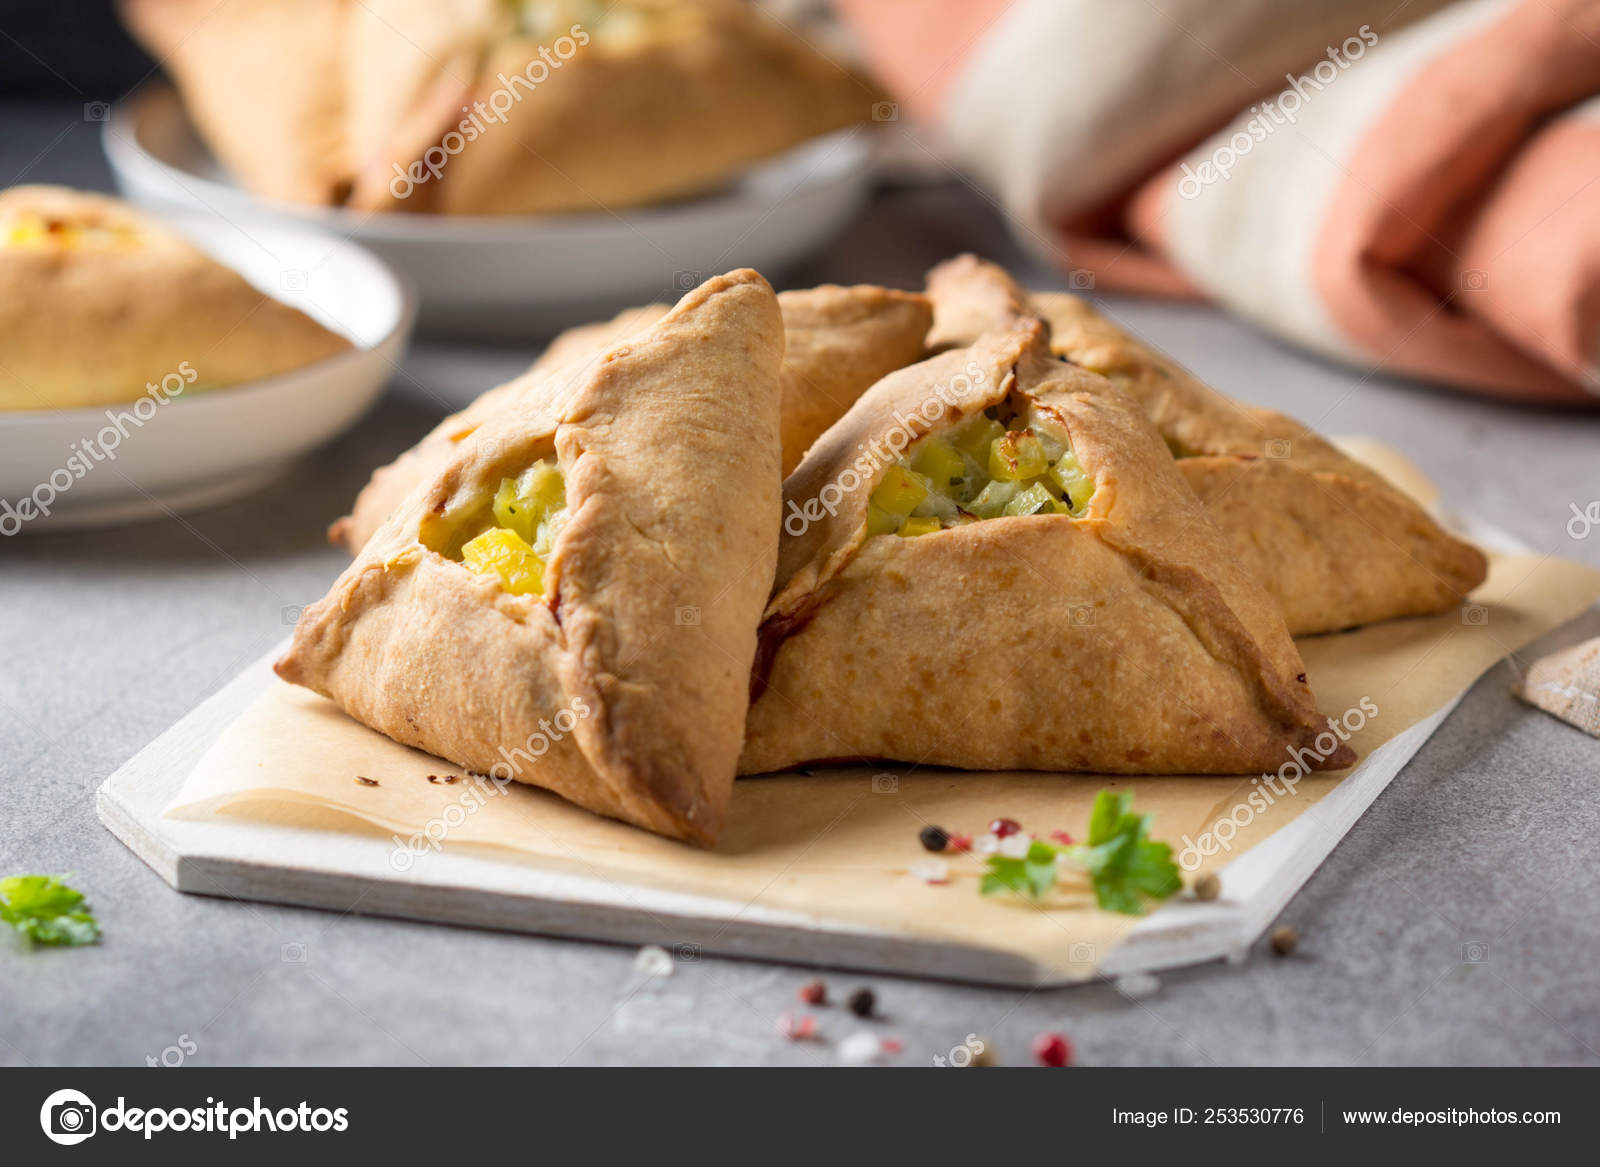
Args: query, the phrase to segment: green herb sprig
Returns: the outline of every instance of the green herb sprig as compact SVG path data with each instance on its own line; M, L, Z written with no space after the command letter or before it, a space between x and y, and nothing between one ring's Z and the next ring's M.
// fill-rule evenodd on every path
M41 875L20 875L0 879L0 923L13 929L36 944L58 946L79 946L94 943L101 933L98 922L86 908L83 894L67 885L60 877Z
M984 896L1011 892L1038 899L1053 887L1059 877L1062 857L1087 875L1100 908L1124 914L1143 915L1147 900L1164 900L1182 889L1182 879L1168 844L1148 839L1150 816L1133 813L1131 792L1101 791L1097 796L1091 812L1087 843L1059 845L1034 839L1024 857L989 856L979 889Z

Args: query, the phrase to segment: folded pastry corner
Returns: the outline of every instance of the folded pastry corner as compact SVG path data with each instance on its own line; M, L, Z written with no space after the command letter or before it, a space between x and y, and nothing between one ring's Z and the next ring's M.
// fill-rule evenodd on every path
M187 0L117 0L124 24L176 80L189 116L214 153L246 187L266 197L324 205L345 201L352 180L345 124L347 89L344 73L348 17L355 5L346 0Z
M928 275L928 292L936 308L930 348L968 344L984 331L1035 314L1049 325L1051 352L1111 380L1134 396L1168 445L1186 482L1204 503L1229 544L1236 562L1279 602L1291 634L1308 636L1398 617L1439 613L1456 605L1487 577L1487 560L1477 548L1446 533L1414 499L1303 424L1280 413L1232 400L1117 327L1080 298L1063 293L1027 293L1002 268L965 254L937 266Z
M52 186L19 186L0 193L0 411L76 408L132 401L179 376L189 393L277 375L351 349L350 342L293 307L276 301L165 226L113 197Z
M1270 596L1232 563L1232 553L1179 475L1162 441L1131 397L1098 375L1050 357L1044 324L1018 317L1010 327L885 377L816 443L784 485L785 515L775 592L764 617L740 772L757 773L823 760L885 759L984 770L1031 769L1134 773L1239 773L1279 767L1291 753L1318 769L1348 766L1354 755L1318 715L1301 659Z
M649 327L609 350L576 384L562 391L524 393L469 435L386 520L324 598L304 612L278 674L335 700L353 717L395 739L491 777L540 786L588 809L699 845L714 843L725 815L738 757L757 627L775 564L780 490L778 424L782 324L775 297L760 275L745 269L705 282Z
M846 287L828 285L778 294L785 333L785 354L781 374L782 471L787 475L814 440L879 378L922 357L933 307L923 295L868 285ZM611 346L657 322L668 310L667 305L654 304L626 310L608 321L572 328L557 336L525 374L483 394L463 410L443 420L415 446L375 473L356 499L350 513L329 528L329 540L356 552L415 485L445 464L456 445L520 397L532 393L547 401L559 399Z

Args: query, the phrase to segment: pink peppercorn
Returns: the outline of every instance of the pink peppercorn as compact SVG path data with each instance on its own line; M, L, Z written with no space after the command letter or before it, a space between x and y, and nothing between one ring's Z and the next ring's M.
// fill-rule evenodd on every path
M777 1027L780 1034L790 1041L808 1040L816 1035L816 1019L808 1014L797 1017L786 1011L778 1019Z
M1065 1036L1057 1032L1045 1032L1038 1035L1032 1043L1032 1050L1036 1059L1044 1066L1060 1068L1071 1064L1073 1053L1071 1044Z
M996 818L989 826L989 831L1000 839L1016 834L1021 830L1021 826L1016 820L1008 818Z
M1050 838L1056 842L1063 845L1070 845L1074 843L1074 839L1070 834L1063 830L1055 830L1050 833Z
M970 852L973 844L973 838L970 834L950 833L948 841L948 849L955 852Z
M800 988L797 995L799 1000L809 1005L821 1005L826 1003L826 988L824 982L819 979L808 982Z

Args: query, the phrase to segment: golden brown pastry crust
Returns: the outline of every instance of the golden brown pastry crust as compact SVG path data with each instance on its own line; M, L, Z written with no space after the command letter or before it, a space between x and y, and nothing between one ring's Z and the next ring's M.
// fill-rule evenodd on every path
M738 0L616 0L601 6L568 5L570 17L537 34L519 31L515 6L497 0L137 0L121 0L126 23L174 77L197 128L222 162L251 190L270 197L375 210L480 214L535 214L638 206L707 191L745 167L815 136L865 120L879 93L771 18ZM414 183L404 176L436 147L434 173Z
M167 228L112 197L55 187L24 185L0 193L0 411L74 408L133 401L178 373L190 393L277 375L351 349L351 343L301 312L271 298ZM75 246L7 246L13 224L43 220L116 241Z
M459 444L518 399L530 395L553 409L591 372L595 363L617 343L655 324L671 310L667 305L655 304L623 311L611 320L570 329L555 338L528 370L516 378L481 394L462 410L443 419L426 436L392 462L377 469L355 499L350 513L335 521L329 528L328 539L354 553L359 550L412 490L444 468Z
M338 701L351 715L395 739L479 772L541 786L589 809L674 837L709 845L722 825L739 750L757 622L773 576L778 520L778 371L783 341L776 300L762 277L748 270L714 278L691 293L650 330L609 351L575 389L562 395L526 394L460 445L440 474L407 498L320 602L306 609L278 673ZM565 474L569 519L552 548L545 595L509 595L493 577L478 575L425 545L492 494L499 481L553 451Z
M176 82L191 120L217 157L248 189L268 197L315 204L338 203L347 197L352 170L346 133L346 27L354 0L140 0L118 0L124 22Z
M1176 456L1178 467L1230 544L1238 564L1260 581L1281 605L1291 634L1302 635L1331 631L1391 618L1447 611L1486 578L1487 562L1479 550L1445 533L1418 504L1382 477L1291 417L1228 399L1163 355L1137 341L1076 296L1057 293L1026 293L999 267L966 254L941 264L928 275L928 290L937 314L929 346L965 343L986 328L1035 313L1050 326L1052 352L1103 375L1134 395Z
M786 349L782 372L782 469L786 476L813 441L880 377L920 358L932 315L931 303L922 295L867 285L850 287L828 286L782 293L777 296L785 327ZM378 469L356 499L351 512L331 525L328 538L352 551L359 549L406 494L445 463L453 446L523 393L551 394L550 380L573 383L613 344L651 325L669 310L664 304L626 310L610 321L573 328L559 335L525 374L480 396L465 409L447 418L396 461Z
M1336 737L1321 751L1315 741L1325 729L1304 679L1304 666L1270 597L1229 562L1230 554L1135 402L1105 379L1049 357L1043 324L1019 320L1013 327L884 378L819 441L784 487L787 514L839 486L839 504L798 533L786 525L773 600L768 604L741 772L763 772L823 759L886 759L976 769L1038 769L1141 773L1245 772L1282 766L1293 750L1308 751L1318 767L1346 766L1353 757ZM897 431L927 432L930 400L949 404L936 424L948 423L1018 394L1060 421L1095 488L1085 518L1045 515L982 521L918 537L866 536L868 499L882 462L866 452L895 448Z
M924 339L932 323L932 305L924 295L868 285L846 287L828 285L783 293L779 296L786 334L782 430L784 475L798 466L807 450L868 388L887 374L921 359L925 353Z
M704 192L747 165L818 135L865 120L878 93L770 18L739 0L634 0L604 8L608 18L581 28L565 61L535 36L516 32L509 7L484 0L457 0L441 14L436 0L364 0L351 24L352 148L357 167L351 205L362 209L480 214L534 214L630 207ZM508 89L520 97L499 122L488 121L469 141L444 143L479 104ZM462 147L440 166L441 174L407 191L393 167L405 169L441 143ZM536 88L515 79L538 61ZM556 60L544 69L540 48ZM633 31L613 32L620 19Z

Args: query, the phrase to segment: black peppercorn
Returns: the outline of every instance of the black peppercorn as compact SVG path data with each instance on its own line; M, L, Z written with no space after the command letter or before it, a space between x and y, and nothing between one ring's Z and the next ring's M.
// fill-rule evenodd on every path
M949 835L943 828L936 826L928 826L921 830L919 837L921 844L928 852L940 852L945 850L949 842Z
M847 999L846 1003L849 1010L858 1017L866 1018L872 1016L876 1003L875 993L869 988L863 987L852 992Z

